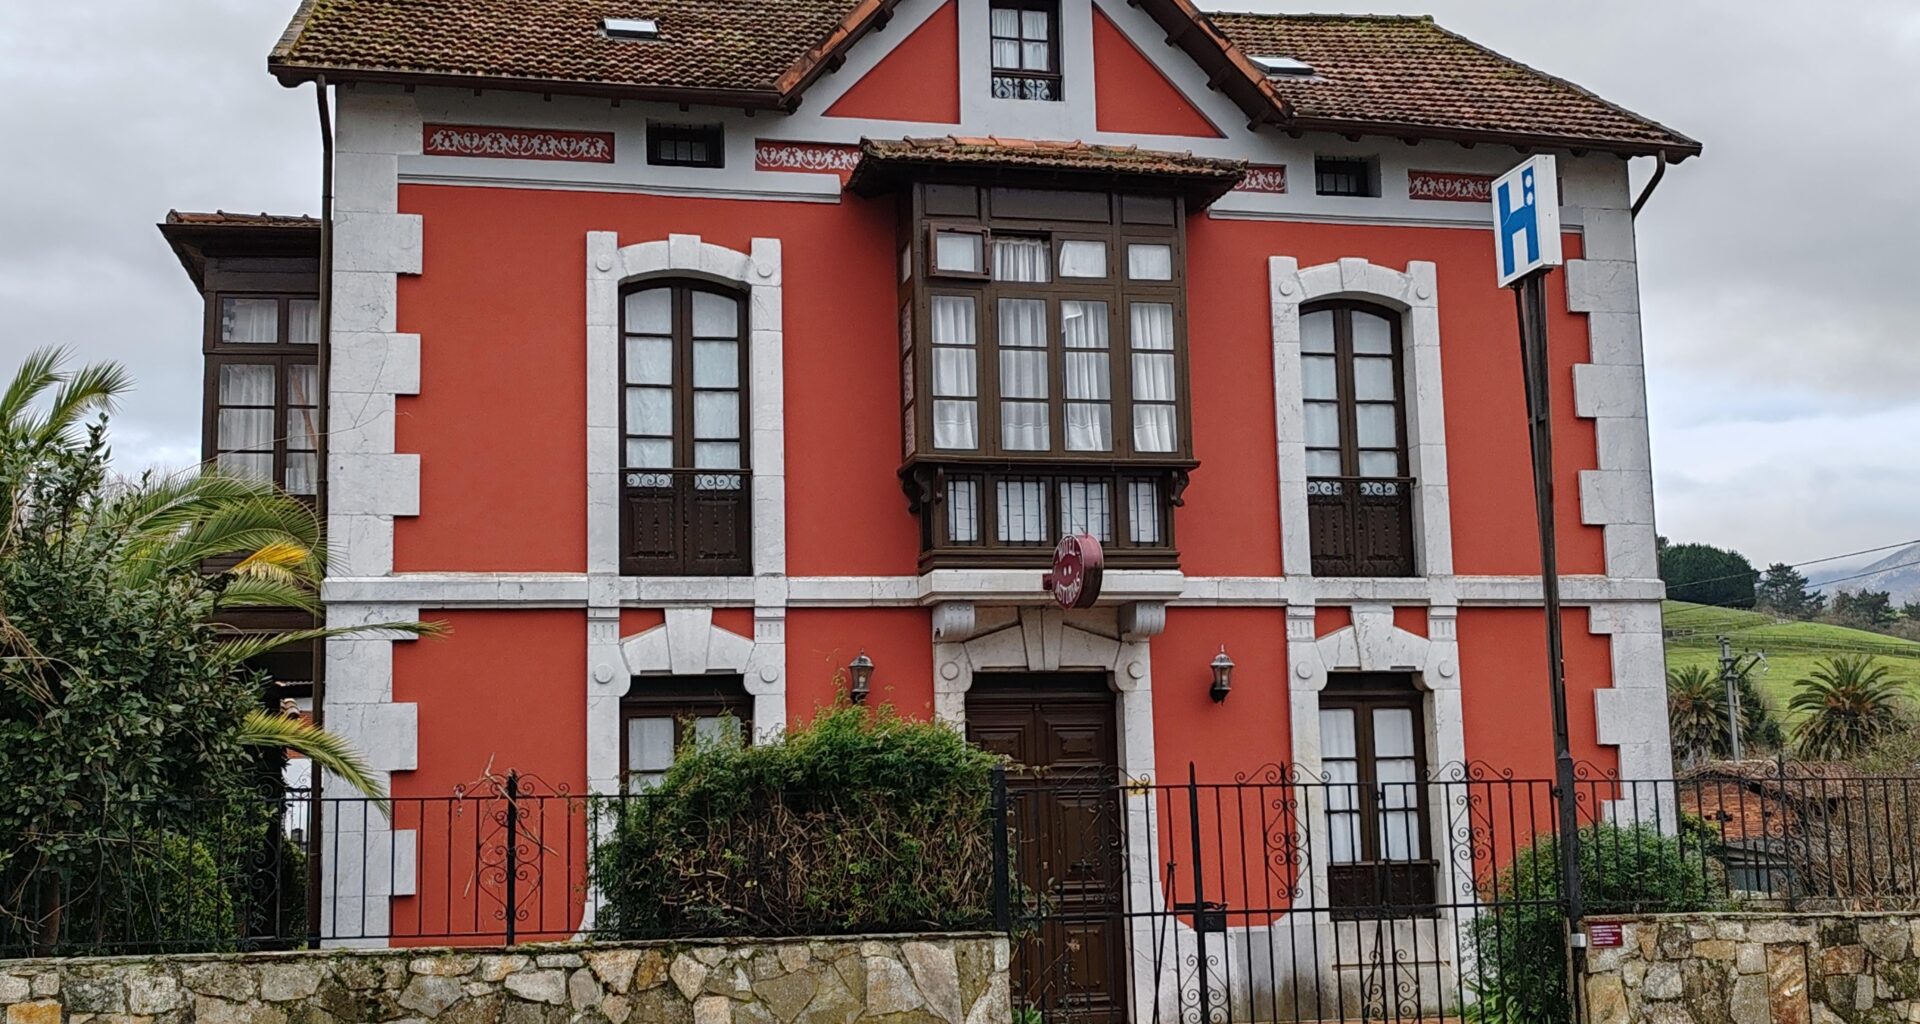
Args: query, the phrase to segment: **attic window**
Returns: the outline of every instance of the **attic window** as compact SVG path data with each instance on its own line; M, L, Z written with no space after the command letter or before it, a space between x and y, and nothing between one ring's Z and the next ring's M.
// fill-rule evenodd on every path
M659 25L657 20L649 18L627 18L605 17L602 23L604 32L610 37L620 39L654 40L659 38Z
M1310 64L1289 56L1268 55L1251 57L1252 61L1268 75L1275 77L1309 77L1315 74L1315 70Z

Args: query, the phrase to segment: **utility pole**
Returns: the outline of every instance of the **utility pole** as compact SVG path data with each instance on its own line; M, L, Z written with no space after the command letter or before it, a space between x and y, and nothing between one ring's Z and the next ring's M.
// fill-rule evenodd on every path
M1729 637L1721 636L1719 640L1720 646L1720 673L1725 690L1732 759L1736 762L1743 760L1741 729L1742 718L1738 690L1738 675Z

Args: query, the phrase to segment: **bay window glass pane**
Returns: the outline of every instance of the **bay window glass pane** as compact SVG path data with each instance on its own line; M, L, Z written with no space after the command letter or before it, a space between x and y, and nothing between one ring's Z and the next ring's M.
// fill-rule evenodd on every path
M959 544L978 543L980 535L979 482L971 479L959 480L948 481L947 498L947 515L948 541Z
M1107 276L1107 251L1105 242L1093 240L1063 240L1060 244L1058 273L1061 278L1103 278Z
M672 340L665 337L639 337L626 339L626 381L631 384L670 385L672 381Z
M1389 357L1358 357L1353 360L1355 397L1359 401L1376 400L1390 402L1396 399L1393 376L1393 360Z
M1392 325L1386 318L1356 310L1351 313L1351 327L1354 352L1358 355L1392 355Z
M1359 475L1371 478L1395 477L1400 475L1399 457L1396 451L1361 451L1359 455Z
M740 434L739 423L739 395L734 392L712 392L703 391L694 393L694 435L696 439L715 440L739 438Z
M318 456L313 451L291 452L287 455L285 479L283 485L284 490L292 495L310 496L317 493Z
M1061 534L1086 533L1102 541L1112 541L1112 521L1109 492L1105 481L1061 481L1058 486L1058 502Z
M1174 360L1171 354L1148 352L1135 352L1132 358L1133 376L1133 396L1136 401L1170 402L1174 401Z
M287 366L287 401L290 406L317 406L319 394L317 364L292 364Z
M1303 352L1329 354L1335 353L1333 314L1332 310L1319 310L1305 314L1300 318L1301 328L1301 343Z
M1044 399L1048 397L1048 353L1043 350L1003 349L1000 354L1001 369L1000 390L1004 398Z
M737 341L714 341L702 340L693 342L693 383L695 387L730 389L739 387L739 345Z
M217 396L219 405L249 405L270 406L276 403L275 368L272 364L222 364L219 369Z
M1173 308L1171 304L1159 303L1133 303L1130 310L1132 347L1140 349L1172 351L1174 347L1173 340Z
M629 468L654 469L672 468L672 442L664 439L629 439L626 443L626 463Z
M311 408L289 407L288 412L286 447L291 451L314 451L317 447L317 409Z
M1046 492L1043 483L1037 480L1002 480L997 482L997 536L1001 542L1045 542L1047 526L1045 519Z
M661 287L629 293L625 301L625 319L624 330L628 333L670 335L672 328L671 288Z
M1322 448L1338 448L1340 443L1338 406L1331 402L1308 402L1304 404L1305 422L1305 439L1308 446Z
M1172 245L1155 243L1130 243L1128 247L1128 275L1130 279L1141 281L1166 281L1172 279Z
M670 717L632 718L628 720L627 755L629 769L637 771L663 771L671 766L674 756L674 720Z
M1307 454L1307 472L1310 477L1337 477L1342 475L1339 451L1312 448Z
M262 481L271 481L273 476L273 456L271 452L222 452L217 457L216 464L220 471L228 475Z
M1104 352L1068 351L1065 355L1064 364L1066 397L1070 400L1104 401L1109 399L1111 390L1109 355Z
M1356 440L1359 447L1368 448L1391 448L1397 444L1397 426L1394 406L1390 404L1372 403L1363 403L1356 406Z
M971 450L978 447L978 403L970 400L960 401L941 399L933 402L933 435L935 448L949 450Z
M972 349L960 348L935 348L932 353L933 371L933 394L937 397L956 397L971 398L977 396L978 391L976 354Z
M738 322L739 302L731 297L703 291L692 291L693 336L704 338L737 338L739 333Z
M1174 407L1170 405L1153 405L1135 404L1133 408L1134 430L1134 449L1140 452L1171 452L1177 449L1177 430Z
M1044 348L1047 343L1046 304L1044 300L1030 299L1002 298L998 304L999 342L1002 348L1011 347Z
M1043 402L1019 401L1002 401L1001 406L1001 440L1003 448L1013 451L1046 451L1051 447L1047 404Z
M230 298L221 299L221 344L276 344L278 340L278 316L279 300L270 298Z
M1330 356L1302 356L1303 396L1308 400L1337 401L1337 379L1335 359Z
M1104 403L1083 403L1067 402L1064 408L1065 447L1071 451L1111 451L1113 446L1112 438L1111 405Z
M626 431L630 434L671 435L673 426L672 392L669 388L646 387L627 388L626 397Z
M1069 301L1061 301L1062 337L1063 346L1070 349L1106 349L1109 344L1107 304L1099 301Z
M319 304L317 299L289 299L287 305L289 322L288 327L288 342L295 344L317 344L319 340Z
M1045 238L995 237L992 242L994 262L993 279L997 281L1020 283L1047 283L1050 279L1050 244Z
M1128 483L1128 502L1129 540L1135 544L1161 544L1160 521L1160 489L1157 482L1150 480L1135 480Z
M697 441L694 446L694 469L740 469L740 444L736 441Z
M975 299L970 296L936 295L931 299L932 324L931 339L934 344L945 345L974 345L977 340L977 322L975 314Z
M935 235L934 260L936 270L955 273L978 274L983 272L983 236L977 232L967 231L937 231Z
M273 410L244 408L240 409L223 408L218 411L218 426L217 447L224 450L272 451L274 433L273 428Z

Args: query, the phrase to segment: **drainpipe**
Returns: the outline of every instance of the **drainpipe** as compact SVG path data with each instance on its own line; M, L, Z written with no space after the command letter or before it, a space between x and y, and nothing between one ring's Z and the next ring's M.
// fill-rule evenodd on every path
M1667 160L1665 152L1656 154L1656 167L1652 176L1644 187L1640 195L1631 206L1630 215L1636 219L1662 180L1667 170Z
M317 371L320 399L317 403L318 455L316 502L323 534L327 523L328 487L327 479L331 333L334 178L334 132L328 98L328 84L323 74L315 79L317 108L322 148L318 298L319 342L317 357ZM307 928L314 937L320 935L322 866L320 855L307 857ZM310 772L308 851L323 851L322 788L324 773L316 769ZM312 669L313 722L317 725L325 725L325 639L317 641Z

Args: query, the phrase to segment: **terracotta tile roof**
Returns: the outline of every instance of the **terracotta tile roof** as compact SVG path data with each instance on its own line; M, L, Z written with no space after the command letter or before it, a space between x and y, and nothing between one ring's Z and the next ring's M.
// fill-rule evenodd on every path
M320 227L320 219L307 215L277 215L265 213L236 213L224 211L204 212L186 212L169 210L164 223L170 225L264 227L285 228Z
M1286 56L1311 64L1315 74L1305 77L1269 76L1268 81L1289 106L1295 127L1379 131L1389 126L1406 126L1409 135L1433 134L1546 142L1639 154L1663 152L1676 159L1700 152L1697 142L1569 83L1506 57L1440 27L1429 17L1215 13L1207 15L1215 27L1249 57Z
M1679 811L1701 818L1728 842L1749 842L1782 839L1803 813L1820 818L1827 807L1847 799L1861 800L1869 795L1869 786L1856 771L1843 764L1816 762L1788 762L1783 766L1771 760L1714 761L1680 773L1675 783Z
M792 101L834 53L866 29L882 24L897 0L305 0L269 59L269 68L288 85L324 73L336 78L487 80L494 86L550 87L550 91L697 97L705 93L718 102L773 106ZM601 28L606 17L654 19L659 25L658 39L612 39Z
M1153 179L1189 195L1201 206L1229 190L1244 177L1248 165L1243 161L1196 156L1190 153L1056 141L950 136L893 140L862 140L860 159L849 180L849 188L861 193L883 190L902 172L921 172L930 168L978 168L1025 176L1041 175L1067 179Z

